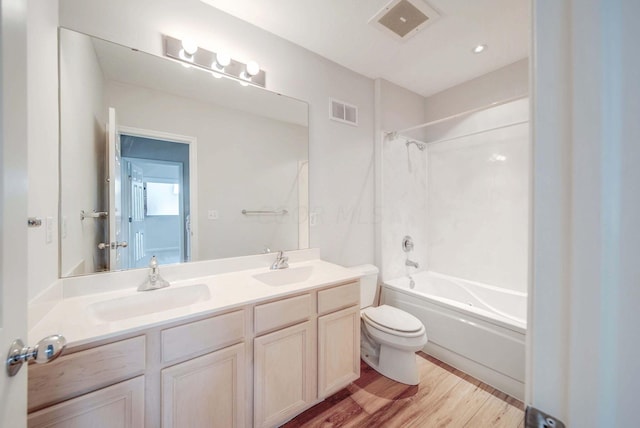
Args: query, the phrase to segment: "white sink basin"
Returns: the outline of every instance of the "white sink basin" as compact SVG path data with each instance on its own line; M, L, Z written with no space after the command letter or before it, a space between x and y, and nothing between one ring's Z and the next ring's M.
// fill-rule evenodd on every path
M88 306L89 313L99 320L109 322L121 320L149 314L161 312L191 305L198 302L210 299L210 295L209 288L204 284L197 284L195 285L141 292L135 295L123 297L95 303Z
M259 274L253 275L253 278L269 286L282 286L302 282L309 279L313 271L313 266L302 266L304 267L288 268L280 270L275 270Z

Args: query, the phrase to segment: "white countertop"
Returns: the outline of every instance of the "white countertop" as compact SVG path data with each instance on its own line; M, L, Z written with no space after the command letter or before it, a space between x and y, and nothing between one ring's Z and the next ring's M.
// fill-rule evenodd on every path
M137 292L137 283L130 287L113 291L75 296L62 299L29 330L29 343L34 343L50 334L62 334L67 340L69 349L89 343L106 340L147 329L166 323L181 321L259 302L361 278L361 274L338 265L317 259L290 264L289 270L307 266L312 268L311 275L303 281L284 285L270 286L254 278L256 274L269 272L268 267L216 274L172 282L169 288L144 292ZM209 288L210 298L190 305L110 322L102 321L88 309L90 305L108 300L150 293L161 293L165 290L172 290L196 284L204 284Z

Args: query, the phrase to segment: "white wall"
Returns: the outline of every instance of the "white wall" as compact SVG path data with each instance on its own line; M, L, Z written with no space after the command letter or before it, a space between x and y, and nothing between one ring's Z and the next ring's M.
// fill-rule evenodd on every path
M198 259L203 260L261 253L265 246L275 250L298 249L298 161L307 159L307 147L308 131L306 127L283 122L248 113L132 85L109 81L106 90L107 105L116 108L119 125L192 137L197 138L197 191L198 212L191 215L198 215ZM244 210L274 210L287 209L290 214L285 216L246 216L240 213ZM208 210L218 211L219 220L208 220Z
M62 219L61 248L61 272L63 276L90 273L105 267L106 255L97 248L98 243L105 240L106 219L80 218L80 212L107 211L105 195L105 186L106 138L105 134L106 116L104 93L105 81L90 39L73 32L62 32L60 35L63 48L60 53L60 92L62 96L60 102L61 120L60 139L65 142L60 149L61 212Z
M529 93L529 59L524 59L461 84L434 94L425 99L425 112L424 121L426 122L450 116L454 114L489 105L494 102L520 97Z
M29 265L27 283L29 300L58 279L58 128L58 69L57 46L58 6L57 0L29 0L27 4L28 10L27 43L28 65L27 69L28 113L28 171L29 177L28 210L29 216L35 216L45 220L49 217L52 224L52 241L47 243L45 227L28 229Z
M240 60L255 58L267 72L267 88L310 102L310 208L318 212L318 224L311 228L310 245L321 249L324 259L346 265L373 262L374 245L373 200L373 82L302 48L208 6L197 0L174 1L168 0L112 1L62 0L59 19L63 26L156 54L162 55L162 33L178 37L193 36L203 47L213 50L225 48ZM359 126L355 127L328 120L329 96L359 106Z

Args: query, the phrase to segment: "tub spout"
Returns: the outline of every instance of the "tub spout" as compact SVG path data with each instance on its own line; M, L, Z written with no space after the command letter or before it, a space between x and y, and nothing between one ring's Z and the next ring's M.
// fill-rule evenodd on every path
M419 268L419 264L417 262L407 259L405 263L405 265L410 267Z

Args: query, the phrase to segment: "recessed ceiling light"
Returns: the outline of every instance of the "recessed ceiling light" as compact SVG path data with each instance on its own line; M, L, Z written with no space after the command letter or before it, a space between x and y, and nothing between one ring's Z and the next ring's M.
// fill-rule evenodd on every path
M483 52L487 49L487 45L483 44L479 45L478 45L473 48L472 51L475 54L479 54Z

